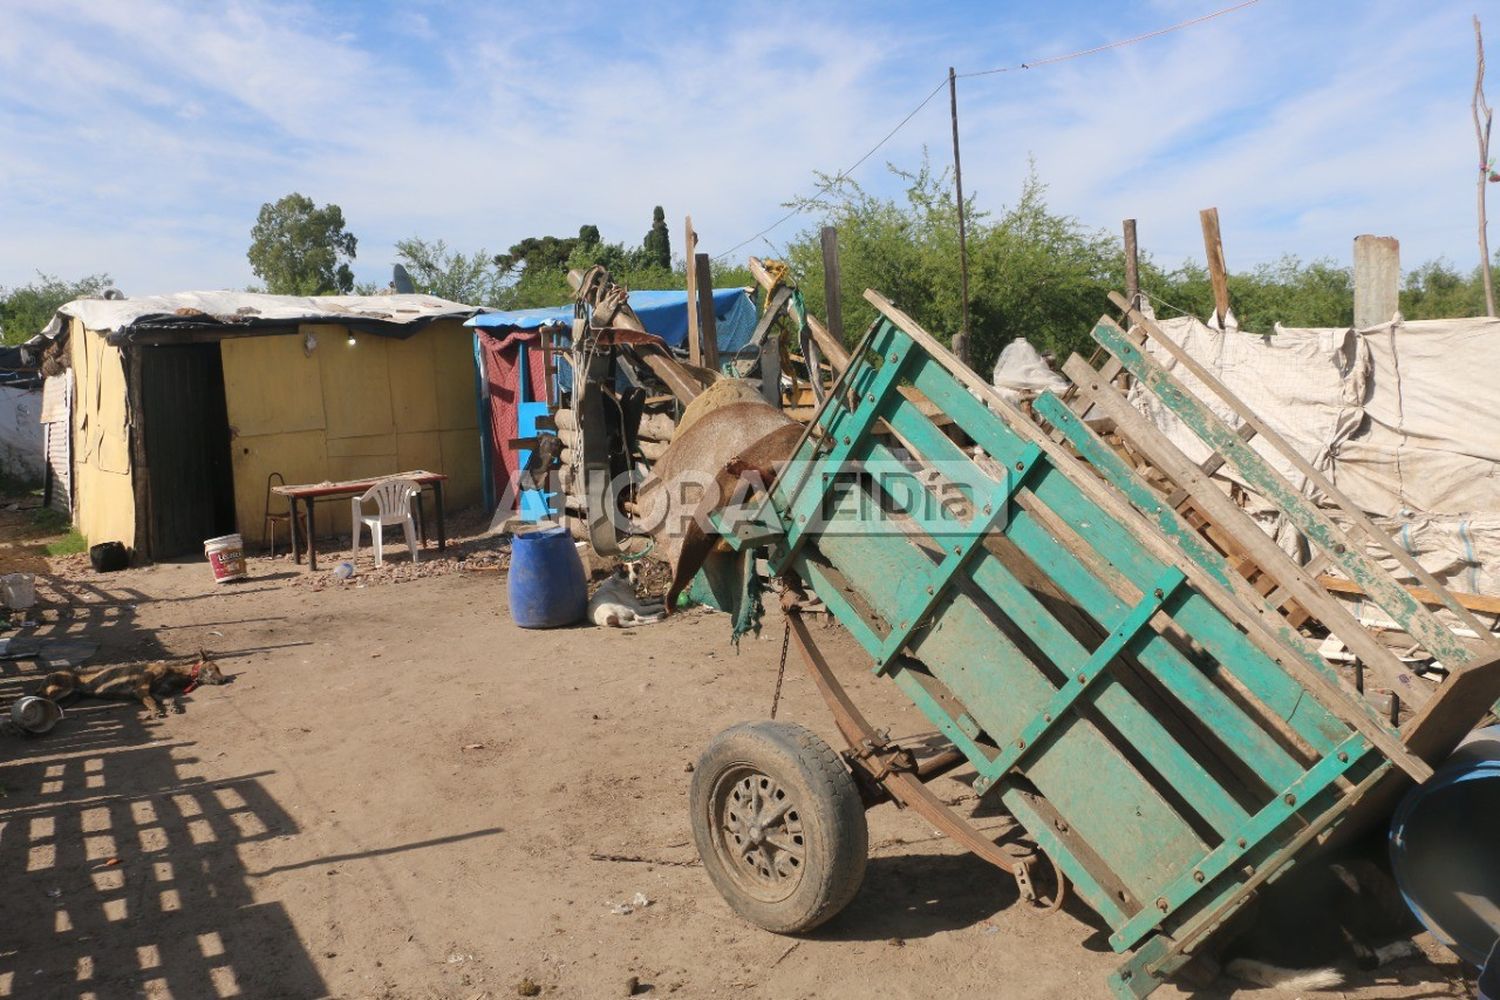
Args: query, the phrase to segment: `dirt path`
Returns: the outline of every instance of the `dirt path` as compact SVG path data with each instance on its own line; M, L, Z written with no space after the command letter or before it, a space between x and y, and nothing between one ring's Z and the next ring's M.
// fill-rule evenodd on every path
M720 728L767 714L780 644L780 620L735 655L723 616L691 613L639 630L521 631L507 619L501 574L466 572L369 587L291 585L292 564L252 559L253 581L215 588L203 563L167 565L99 577L84 569L44 586L38 636L89 635L103 643L95 663L215 651L234 683L189 694L185 713L148 721L133 706L84 702L48 737L28 739L0 732L0 862L8 876L0 903L0 997L195 997L504 998L530 979L549 997L622 997L632 976L653 996L778 998L1097 997L1117 960L1083 909L1046 917L1018 903L1010 881L887 804L870 812L872 855L862 891L845 913L800 940L763 933L734 917L698 868L687 823L688 765ZM835 662L870 715L900 736L927 728L890 685L871 679L853 647L834 640ZM1412 963L1363 980L1345 996L1456 996L1454 967ZM794 663L789 670L781 715L833 736L827 711ZM4 663L0 702L8 702L26 673ZM938 791L970 810L967 786L944 778ZM626 915L612 910L639 892L652 902Z

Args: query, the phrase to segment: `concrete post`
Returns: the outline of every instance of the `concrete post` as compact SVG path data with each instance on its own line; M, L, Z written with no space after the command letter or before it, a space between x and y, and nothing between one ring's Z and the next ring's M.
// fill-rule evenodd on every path
M1399 259L1399 241L1393 237L1361 235L1354 238L1354 299L1353 320L1355 328L1365 328L1390 322L1399 307L1400 266Z

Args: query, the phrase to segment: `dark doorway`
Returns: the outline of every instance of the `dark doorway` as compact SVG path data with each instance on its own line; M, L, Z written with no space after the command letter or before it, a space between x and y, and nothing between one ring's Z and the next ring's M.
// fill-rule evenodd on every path
M204 540L236 531L232 464L221 354L218 343L142 347L142 404L146 458L149 469L150 547L153 560L201 552Z

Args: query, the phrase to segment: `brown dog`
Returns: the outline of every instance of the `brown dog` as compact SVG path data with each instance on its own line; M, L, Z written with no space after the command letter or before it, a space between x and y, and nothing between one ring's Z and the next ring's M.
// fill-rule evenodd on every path
M197 661L191 664L156 661L150 663L107 667L91 670L70 669L48 673L36 694L58 702L75 695L109 699L138 700L157 717L166 716L165 709L155 696L155 692L165 695L185 694L202 684L221 685L229 681L201 649Z

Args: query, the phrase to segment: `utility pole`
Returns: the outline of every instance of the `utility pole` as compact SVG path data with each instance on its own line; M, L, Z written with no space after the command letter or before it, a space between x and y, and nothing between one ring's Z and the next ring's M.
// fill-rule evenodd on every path
M1136 220L1132 218L1123 220L1124 273L1126 297L1132 308L1140 308L1139 263L1137 240L1137 227Z
M969 365L970 329L969 304L969 276L966 240L965 207L961 179L959 131L956 96L956 76L954 68L950 66L949 73L950 105L953 141L955 190L956 194L961 275L962 316L960 332L954 339L954 352L962 362Z

